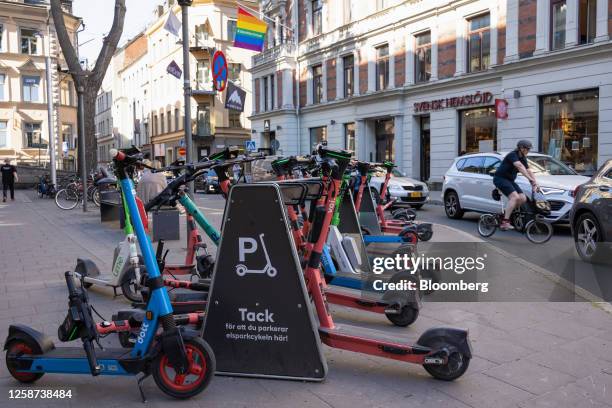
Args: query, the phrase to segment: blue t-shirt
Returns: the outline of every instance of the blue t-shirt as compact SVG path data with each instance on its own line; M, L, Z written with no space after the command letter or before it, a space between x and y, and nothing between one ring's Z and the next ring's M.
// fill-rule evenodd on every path
M529 168L526 158L519 155L518 151L515 150L506 155L502 162L495 173L495 177L499 177L507 179L513 181L517 178L518 170L513 164L518 161L523 164L525 168Z

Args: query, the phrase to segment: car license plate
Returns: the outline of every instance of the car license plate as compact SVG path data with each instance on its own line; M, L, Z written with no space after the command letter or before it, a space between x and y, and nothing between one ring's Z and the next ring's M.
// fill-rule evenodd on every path
M422 197L422 193L420 192L412 192L411 194L410 192L410 197L414 198L418 198Z

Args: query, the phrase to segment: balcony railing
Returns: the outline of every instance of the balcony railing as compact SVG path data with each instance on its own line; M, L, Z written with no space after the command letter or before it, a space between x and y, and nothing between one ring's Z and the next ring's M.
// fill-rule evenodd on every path
M283 43L267 49L260 53L252 57L254 66L260 65L268 62L276 60L282 57L294 57L296 48L293 43Z
M192 91L196 94L212 94L216 92L213 87L213 83L212 78L208 78L196 77L192 84Z
M208 36L201 34L193 34L190 39L190 49L215 49L215 43L214 39Z

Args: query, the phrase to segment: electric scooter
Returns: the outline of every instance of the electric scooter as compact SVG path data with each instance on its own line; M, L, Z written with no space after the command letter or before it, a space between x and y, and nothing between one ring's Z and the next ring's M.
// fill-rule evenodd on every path
M325 282L321 277L319 268L323 248L327 240L327 235L334 213L336 196L340 189L343 174L350 161L350 152L332 150L319 146L318 151L323 161L322 166L325 180L329 183L324 207L317 208L312 234L315 243L310 253L305 271L306 283L310 296L314 303L319 322L319 333L322 342L331 347L412 363L420 364L435 378L448 381L455 380L464 374L468 368L472 353L467 331L453 328L431 328L421 335L416 344L408 344L386 339L382 336L374 336L372 330L365 335L362 328L353 326L336 324L329 309L325 289Z
M5 344L7 369L13 377L22 383L32 383L48 373L134 376L141 373L145 375L137 381L143 402L145 398L141 385L143 380L152 375L159 388L166 394L176 398L185 399L199 394L207 387L215 371L215 360L213 351L197 332L177 327L172 315L172 308L153 254L152 246L146 234L142 220L139 216L131 179L127 177L126 168L141 163L142 155L134 148L129 150L119 151L112 149L111 154L127 205L132 215L134 228L148 273L147 287L151 290L151 295L137 341L133 349L107 349L96 353L94 344L98 342L99 334L94 323L86 288L75 286L73 272L66 272L65 277L69 293L69 313L57 333L61 341L71 341L81 338L84 347L55 347L51 338L27 326L15 324L10 326Z

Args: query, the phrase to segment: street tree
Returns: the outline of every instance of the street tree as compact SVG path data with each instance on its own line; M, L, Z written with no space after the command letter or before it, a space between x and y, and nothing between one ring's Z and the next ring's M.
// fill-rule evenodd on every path
M63 15L61 0L50 0L51 12L57 34L58 41L70 73L74 81L77 92L82 92L83 96L82 102L84 106L80 106L81 101L79 101L79 109L83 109L84 117L85 165L88 171L97 166L97 142L95 132L95 107L96 99L107 69L116 50L119 41L122 35L126 11L125 0L115 0L115 5L113 22L109 33L104 37L103 44L92 70L88 67L82 68L75 47L67 31Z

